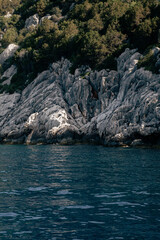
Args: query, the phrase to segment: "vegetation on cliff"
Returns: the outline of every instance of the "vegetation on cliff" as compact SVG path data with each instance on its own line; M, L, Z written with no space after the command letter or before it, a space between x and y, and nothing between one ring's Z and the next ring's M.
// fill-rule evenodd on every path
M133 48L138 48L140 52L144 52L145 49L152 45L160 46L160 40L158 40L160 21L160 1L156 0L78 0L74 1L70 0L57 0L53 1L49 0L0 0L0 30L1 36L0 45L0 53L11 43L17 43L20 47L14 57L1 66L1 73L14 62L18 68L18 72L13 78L9 91L12 92L18 89L22 89L35 77L37 73L42 71L48 67L50 63L59 60L62 56L70 59L73 64L72 71L78 66L83 65L88 65L94 69L108 68L112 69L116 69L116 58L126 47ZM35 14L38 14L40 22L36 26L26 27L25 23L27 18ZM142 65L145 65L145 61L142 61ZM9 12L12 16L7 16ZM0 88L4 90L4 86Z

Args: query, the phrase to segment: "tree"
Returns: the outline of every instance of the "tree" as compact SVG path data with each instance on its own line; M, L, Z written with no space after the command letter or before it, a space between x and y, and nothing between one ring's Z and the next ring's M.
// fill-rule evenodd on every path
M154 44L152 43L157 42L158 38L158 32L159 26L158 21L159 23L157 16L156 18L150 19L145 19L144 22L141 23L135 31L133 35L133 39L135 46L136 46L140 49L143 50L150 44Z
M80 53L80 62L84 64L88 64L93 67L94 67L101 64L107 55L108 53L107 45L106 45L104 36L100 36L100 34L96 31L91 30L91 31L88 32L83 34L84 35L80 36L80 41L79 39L80 47L79 51Z
M103 21L102 20L99 14L95 14L94 18L89 19L87 22L87 27L89 30L98 31L102 30L104 27Z
M19 6L20 2L20 0L11 0L13 1L9 0L0 0L0 14L6 14L8 12L13 12L13 10L17 8Z
M55 24L53 23L54 22L48 19L44 19L42 23L39 27L40 34L47 34L48 33L54 28Z
M47 0L39 0L37 3L36 8L38 15L43 16L45 12L45 9L47 5Z
M16 43L18 36L18 34L16 28L12 27L8 29L7 30L4 35L2 41L2 43L3 47L7 47L8 45L8 44L12 43Z
M115 25L109 25L106 33L106 42L107 48L108 48L110 53L116 52L115 51L123 46L123 43L126 38L126 35L122 34L121 32L117 30Z
M92 8L92 4L87 1L89 0L85 0L82 4L76 4L72 11L71 10L70 16L71 18L76 19L78 18L80 21L87 21L85 20L89 19L90 14L88 13L90 12Z

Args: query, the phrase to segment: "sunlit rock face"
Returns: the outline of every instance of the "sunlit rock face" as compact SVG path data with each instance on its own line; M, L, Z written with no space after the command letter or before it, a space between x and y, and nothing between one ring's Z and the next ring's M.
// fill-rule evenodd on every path
M34 14L34 15L29 17L29 18L26 19L25 24L25 28L29 29L30 28L35 28L39 23L39 18L38 14Z
M65 59L51 65L49 70L43 72L30 84L25 88L21 94L16 93L11 95L5 94L0 94L0 105L1 109L0 120L0 136L1 142L10 143L25 143L29 144L44 143L51 143L70 144L78 142L89 142L100 143L106 145L142 145L148 143L157 143L159 139L160 134L160 75L156 75L142 69L137 69L136 65L141 55L135 50L127 49L117 60L117 71L102 70L100 71L93 71L89 68L85 67L76 70L74 74L70 73L71 63Z
M50 20L52 16L48 14L48 15L45 16L40 19L40 25L42 25L45 20Z
M25 24L25 28L29 29L33 29L40 24L40 25L42 24L44 20L49 20L53 17L50 15L49 14L41 18L37 15L39 14L35 14L26 19Z

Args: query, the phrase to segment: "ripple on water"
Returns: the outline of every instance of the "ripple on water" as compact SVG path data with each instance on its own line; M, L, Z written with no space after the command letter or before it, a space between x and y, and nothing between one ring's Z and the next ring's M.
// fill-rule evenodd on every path
M121 202L117 201L119 202L111 202L107 203L103 202L102 204L105 205L117 205L122 207L125 206L129 206L133 207L138 206L142 206L140 207L144 206L144 205L137 203L125 202Z
M5 213L0 213L0 217L17 217L19 214L12 212L9 212Z
M18 235L31 234L33 232L31 231L21 231L19 232L15 232L14 235Z
M89 223L96 224L105 224L105 222L93 221L89 221Z
M67 191L69 190L59 190L58 192L57 190L57 195L65 195L72 194L74 193Z
M65 206L60 208L60 210L69 209L83 209L84 210L96 208L94 206L86 205L72 205L70 206Z
M149 195L151 194L146 191L132 191L133 194L142 195Z
M122 193L118 192L116 193L109 193L97 194L93 195L97 198L121 198L126 196L126 193L124 192L120 192Z
M108 240L123 240L125 238L121 237L112 237L108 238Z
M30 187L26 190L34 192L42 191L47 189L47 187Z
M2 194L13 195L20 195L20 193L18 191L14 190L10 191L4 191L0 192L0 194L1 194L4 195Z
M45 219L47 217L35 216L28 216L24 219L27 221L34 220L38 220Z

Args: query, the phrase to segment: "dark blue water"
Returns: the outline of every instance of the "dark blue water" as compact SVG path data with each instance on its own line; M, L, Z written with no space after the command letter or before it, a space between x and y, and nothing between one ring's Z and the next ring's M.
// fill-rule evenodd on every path
M106 240L118 239L155 240L160 239L160 149L105 148L100 146L87 146L82 145L76 146L4 146L0 145L0 240L18 239L24 240L71 240Z

